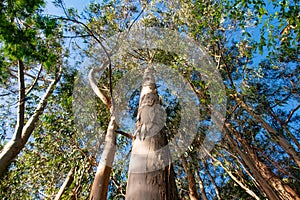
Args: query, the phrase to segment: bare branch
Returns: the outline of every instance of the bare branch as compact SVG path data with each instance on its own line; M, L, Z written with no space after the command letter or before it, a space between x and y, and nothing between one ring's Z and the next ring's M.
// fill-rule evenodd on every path
M207 154L214 162L215 163L222 167L231 178L243 189L251 196L255 199L258 200L260 200L260 198L256 195L254 191L253 191L246 185L239 180L234 175L222 162L218 160L213 156L204 148L203 149ZM225 162L227 162L226 160Z
M122 131L116 130L115 132L120 134L128 138L133 140L134 138L134 136L128 133L126 133Z
M17 77L15 74L11 73L12 72L18 73L17 72L17 70L11 69L10 68L10 72L11 70L10 75L14 77L14 78L18 78ZM37 76L24 72L25 75L33 79L37 78L35 77ZM53 80L46 79L45 77L39 77L39 80L42 80L48 82L52 82Z
M86 24L78 20L70 18L59 17L58 19L60 19L66 21L70 21L78 24L84 27L88 33L89 33L91 37L95 39L100 45L101 47L104 51L107 56L107 57L109 61L109 63L111 63L110 56L109 52L106 49L103 44L94 33ZM100 39L104 40L103 38Z
M76 38L81 38L92 37L92 35L88 34L84 34L86 35L75 35L71 36L73 35L64 36L62 37L66 39L71 38L71 39Z
M288 124L294 113L300 108L300 103L298 106L291 111L286 121L285 120L285 124Z
M48 99L51 94L52 94L55 87L57 83L60 79L62 74L62 67L61 65L58 74L48 87L44 95L41 99L37 107L34 112L34 113L29 119L26 124L25 124L23 133L22 134L22 139L27 140L30 136L36 125L36 123L39 119L40 116L43 112L47 104Z
M109 60L106 60L99 68L95 68L91 69L88 76L90 84L94 92L101 100L106 106L106 107L110 108L111 107L111 103L104 93L98 88L97 83L94 76L98 72L105 69L109 63Z
M73 181L73 174L75 169L73 168L71 168L71 169L67 175L67 177L66 177L64 182L60 188L59 192L56 194L58 195L56 195L54 200L60 200L62 195L63 195L64 192L69 186Z
M13 140L19 140L21 137L22 132L24 124L25 106L25 89L24 70L24 64L22 60L19 60L18 67L18 74L19 94L18 107L18 111L17 122L15 130L13 137Z
M36 77L30 88L28 90L25 95L26 96L30 93L36 84L38 80L42 70L43 66L44 65L41 65L37 75L36 76Z
M11 94L12 93L3 93L5 94L0 94L0 97L7 96Z

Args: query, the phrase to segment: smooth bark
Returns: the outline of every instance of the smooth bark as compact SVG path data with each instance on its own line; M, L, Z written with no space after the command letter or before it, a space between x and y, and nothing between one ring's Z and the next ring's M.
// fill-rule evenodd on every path
M19 140L21 137L22 132L24 124L25 112L25 90L24 71L24 64L22 60L19 60L18 63L18 81L19 89L18 87L19 97L18 102L17 121L14 134L13 136L13 140Z
M105 69L109 64L109 60L106 60L99 68L95 68L91 69L88 76L90 85L92 88L94 92L100 99L104 104L106 107L110 108L111 106L111 102L107 96L99 89L97 85L97 81L95 79L95 75L101 71L105 70Z
M116 144L116 133L115 131L117 127L116 125L115 118L111 116L111 120L108 127L106 137L105 135L105 140L103 152L101 156L101 159L99 163L90 194L90 200L106 200L107 196L110 177L110 175L112 168L114 158L115 154Z
M116 146L116 131L117 127L114 116L111 116L110 122L105 137L104 147L99 164L98 165L97 170L90 193L89 200L106 200L107 198L109 184L110 176L112 169L113 162L115 154ZM92 88L95 93L109 110L110 109L112 114L113 107L112 109L112 101L98 88L97 83L95 79L95 74L105 69L109 63L109 60L106 60L99 68L93 69L89 72L89 81Z

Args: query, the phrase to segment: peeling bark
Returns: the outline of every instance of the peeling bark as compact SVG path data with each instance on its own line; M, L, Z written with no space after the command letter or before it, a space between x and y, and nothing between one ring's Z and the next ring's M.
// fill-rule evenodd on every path
M164 111L161 109L157 92L153 73L153 69L146 69L144 73L143 83L140 98L135 134L129 167L128 177L126 193L126 200L174 200L178 200L178 195L175 180L175 175L171 161L169 149L166 148L167 140L165 133L163 129L165 121Z

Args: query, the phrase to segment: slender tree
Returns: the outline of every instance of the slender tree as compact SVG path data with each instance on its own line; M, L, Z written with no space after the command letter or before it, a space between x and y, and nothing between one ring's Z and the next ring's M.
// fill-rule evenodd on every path
M61 77L63 68L62 58L60 58L62 51L58 37L59 33L59 27L56 21L47 17L42 16L40 11L45 2L41 1L26 2L24 1L1 1L0 6L1 12L0 17L1 21L0 30L1 52L4 52L7 71L11 72L10 81L13 82L15 71L18 81L18 106L17 117L14 134L9 142L1 149L0 156L0 176L4 176L4 172L24 147L36 127L37 123L45 109L48 99L52 94L56 85ZM37 84L37 82L42 80L40 76L43 69L44 71L44 76L53 75L52 80L48 82L44 80L45 89L44 93L37 104L35 110L26 118L26 114L29 110L26 102ZM38 69L38 65L42 66L36 76L30 76L28 72L33 69ZM29 78L32 80L30 84ZM17 65L18 70L15 69Z

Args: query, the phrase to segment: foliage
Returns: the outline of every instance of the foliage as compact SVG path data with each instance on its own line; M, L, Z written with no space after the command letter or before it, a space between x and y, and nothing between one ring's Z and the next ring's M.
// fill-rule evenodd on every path
M8 85L8 81L12 82L11 70L18 59L23 59L30 69L36 69L37 63L43 63L47 72L55 72L53 65L62 51L59 46L67 41L72 41L75 54L81 56L80 61L95 55L95 50L110 37L131 27L133 21L138 25L165 27L175 30L192 37L203 47L214 60L222 76L228 100L227 114L222 134L223 138L213 151L208 153L207 157L200 159L201 144L209 132L211 118L209 86L197 71L179 55L159 50L138 49L132 54L122 55L112 67L112 86L138 65L144 65L149 59L148 55L155 55L152 61L168 65L180 72L193 88L199 99L200 110L199 129L194 141L184 154L196 182L197 193L203 198L212 199L270 199L273 190L278 199L286 199L286 194L276 184L300 194L299 182L300 178L299 153L300 148L299 127L299 46L299 7L297 1L253 0L231 1L227 0L163 1L115 1L93 2L81 13L74 8L66 8L63 1L54 1L65 11L65 16L55 18L41 14L42 1L33 1L29 3L21 0L13 2L9 1L1 3L0 26L1 49L0 54L0 85ZM88 141L84 141L83 135L77 127L72 105L73 86L77 71L67 70L59 87L49 102L49 107L43 117L25 149L12 165L0 185L0 197L4 198L41 199L54 198L71 168L74 168L73 180L64 193L63 199L75 198L84 199L88 197L96 166L102 146L97 154L89 145L95 142L96 135ZM108 199L121 199L125 197L128 165L130 155L131 141L123 136L117 135L117 152L110 182ZM176 98L168 91L163 91L162 101L167 104L166 109L168 114L167 127L170 139L175 135L181 115L181 108ZM177 178L176 182L181 199L189 199L189 184L182 160L174 161L174 167ZM109 121L109 111L98 101L91 99L100 128L104 132ZM139 91L129 91L133 93L128 104L130 114L135 118L137 110ZM108 80L111 74L107 71L99 79L99 86L104 89L106 95L110 97ZM32 94L29 107L36 104L39 92ZM65 41L54 39L62 35L60 26L64 28ZM42 91L45 87L39 85L37 91ZM123 132L132 132L132 129L127 129ZM7 126L6 132L13 128ZM5 107L0 107L1 111L5 111ZM140 17L134 21L141 11Z

